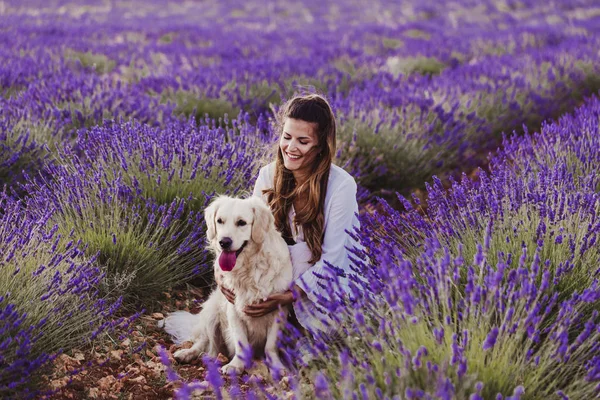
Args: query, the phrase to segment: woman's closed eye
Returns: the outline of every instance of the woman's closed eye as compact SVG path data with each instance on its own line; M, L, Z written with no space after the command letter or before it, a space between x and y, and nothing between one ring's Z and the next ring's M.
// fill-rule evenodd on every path
M285 136L284 134L284 139L286 140L290 140L292 139L291 136L290 136L286 134ZM308 144L308 141L305 141L299 140L299 142L301 145L305 145Z

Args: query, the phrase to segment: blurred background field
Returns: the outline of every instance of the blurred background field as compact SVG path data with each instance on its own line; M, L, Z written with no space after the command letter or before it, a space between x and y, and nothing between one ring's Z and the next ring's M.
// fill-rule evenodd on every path
M600 88L600 7L593 1L340 1L336 2L232 1L4 1L0 1L0 153L2 254L0 264L0 397L24 398L54 390L53 397L141 396L147 398L186 396L198 380L210 380L208 395L340 398L592 398L598 395L600 363L598 307L597 196L598 102L594 98ZM336 311L347 338L346 349L334 349L322 338L316 338L314 362L286 381L247 382L248 378L217 380L209 366L178 369L182 379L167 375L155 344L169 345L168 339L143 322L175 308L196 308L210 282L211 259L205 250L203 208L215 193L243 195L251 191L258 168L270 161L278 136L272 115L294 92L324 93L338 117L338 151L335 161L358 180L364 252L355 255L355 265L370 283L353 302ZM196 295L185 296L186 283ZM102 378L107 385L88 386Z

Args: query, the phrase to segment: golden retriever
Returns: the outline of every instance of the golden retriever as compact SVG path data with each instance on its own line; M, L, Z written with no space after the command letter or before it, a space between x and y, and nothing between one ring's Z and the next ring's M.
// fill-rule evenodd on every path
M292 282L292 265L287 244L275 227L273 215L267 205L258 197L243 199L221 196L212 201L205 211L205 220L207 224L207 239L209 247L215 254L214 272L217 283L235 292L235 304L231 304L217 287L204 303L201 312L195 315L181 311L169 315L164 321L165 330L174 337L176 344L190 339L193 343L192 348L179 350L173 354L179 362L189 362L204 352L215 358L224 349L231 361L222 367L223 374L233 370L240 374L244 369L245 362L241 357L243 348L251 346L255 354L264 353L274 368L283 368L276 346L278 332L285 321L278 317L277 311L258 318L247 316L244 312L245 306L258 302L274 294L288 290Z

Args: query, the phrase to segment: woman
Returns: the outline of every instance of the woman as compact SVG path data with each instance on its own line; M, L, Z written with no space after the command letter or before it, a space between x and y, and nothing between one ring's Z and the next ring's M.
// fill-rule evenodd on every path
M327 295L318 277L331 274L329 264L350 274L349 248L359 246L346 231L352 232L359 225L357 217L358 207L356 199L357 188L354 178L332 162L336 149L336 127L335 118L328 102L322 96L312 94L292 98L281 108L279 119L281 134L275 161L261 169L254 188L254 195L263 198L273 211L276 226L288 243L294 270L294 287L285 293L273 295L264 301L247 307L246 312L249 316L260 317L281 307L292 305L295 316L302 327L310 331L319 330L330 331L327 316L317 307L319 295ZM233 302L235 296L231 291L221 288L228 300Z

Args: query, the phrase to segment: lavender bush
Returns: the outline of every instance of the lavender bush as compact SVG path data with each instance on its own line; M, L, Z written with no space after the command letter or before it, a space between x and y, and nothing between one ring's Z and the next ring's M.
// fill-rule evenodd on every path
M503 151L495 156L495 162L503 162L510 163L513 169L517 170L519 174L533 173L541 168L555 164L564 168L566 174L570 175L578 187L586 188L596 192L600 190L596 168L599 157L598 150L599 131L598 114L600 110L600 104L597 99L593 98L586 103L586 107L580 107L572 114L563 115L556 123L545 123L540 131L526 136L522 139L506 137L503 142Z
M73 153L63 154L58 165L77 165L82 172L95 175L105 173L107 180L121 180L123 185L128 187L134 197L153 199L160 204L167 204L178 198L186 198L196 211L202 210L206 203L206 196L215 192L235 194L250 189L250 180L258 173L258 169L269 156L271 150L267 140L255 127L244 120L244 114L238 119L222 121L225 128L213 120L205 120L198 126L193 120L171 123L162 130L138 123L114 123L108 126L81 131L75 145L78 152L84 153L80 161L73 160ZM88 163L95 164L89 168Z
M201 212L214 193L237 193L242 190L248 190L248 182L254 176L268 146L256 134L252 135L249 124L233 122L235 128L227 130L221 127L204 125L197 127L193 121L186 123L177 123L162 129L136 123L113 123L104 127L81 131L76 143L76 150L68 149L57 152L57 159L43 171L47 178L33 179L25 187L34 200L36 213L43 212L49 204L57 209L51 223L59 223L63 235L69 232L88 245L88 254L99 252L99 259L107 275L103 282L104 291L125 299L126 303L153 300L168 287L184 282L195 275L211 270L205 246L205 225Z
M345 341L341 350L332 352L336 348L326 343L316 344L318 361L311 368L323 368L313 383L331 398L347 398L355 395L379 398L403 395L409 398L509 398L522 391L530 398L549 398L561 390L574 398L592 397L597 391L598 382L591 378L587 368L595 364L589 355L597 353L598 322L596 312L589 320L581 319L581 312L599 299L596 285L562 302L557 302L557 295L551 288L554 276L523 248L522 256L502 260L496 265L490 264L484 243L480 243L481 253L471 262L432 242L414 263L395 254L394 244L375 255L373 260L378 266L369 277L370 295L358 307L348 308L336 322L343 324ZM552 313L557 307L562 310L557 318ZM466 269L466 280L461 278Z
M473 257L477 251L475 244L484 232L488 232L492 249L500 248L506 253L517 253L521 245L540 247L542 258L547 259L563 273L573 274L572 290L586 287L595 277L594 269L589 268L597 263L596 241L598 225L597 218L598 202L596 173L593 168L582 169L582 161L593 159L595 150L593 133L586 136L581 133L598 131L598 121L595 117L598 107L598 100L594 98L572 116L565 116L557 123L545 124L540 134L506 141L505 149L497 155L490 165L491 173L480 172L476 184L464 176L461 182L454 182L448 192L439 180L428 186L428 213L424 218L416 210L397 219L397 225L385 224L385 233L403 244L402 249L408 255L418 253L418 242L426 236L434 237L455 250L462 246L467 258ZM533 143L548 150L549 155L542 154ZM561 146L553 145L559 140L563 141ZM413 208L408 202L403 201L407 208ZM394 214L393 210L387 208L387 212Z
M23 171L31 171L40 170L44 167L45 162L51 151L50 149L61 141L54 136L52 127L46 125L30 123L25 119L21 119L15 123L7 119L3 119L0 123L1 134L0 139L0 184L7 185L16 190L18 183L23 181Z
M52 210L36 217L22 208L24 204L12 200L4 192L0 196L0 229L3 233L0 245L2 256L0 267L0 386L0 395L4 398L23 398L35 395L40 375L58 354L75 346L87 344L107 330L126 322L112 317L120 305L120 301L109 301L99 295L96 289L103 278L103 273L95 257L84 257L85 247L71 236L59 233L60 229L56 224L49 229L47 223L52 217Z

